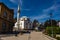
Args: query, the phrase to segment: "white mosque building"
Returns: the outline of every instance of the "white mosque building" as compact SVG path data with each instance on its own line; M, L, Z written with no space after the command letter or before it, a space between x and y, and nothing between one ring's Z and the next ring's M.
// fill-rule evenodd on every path
M32 29L32 23L28 17L24 16L20 18L20 4L18 4L17 16L17 21L14 26L14 29L12 30L19 30L17 31L21 30L30 29Z
M17 26L18 22L16 22L14 28L15 26L15 29L19 30L17 29L23 30L27 30L32 29L32 23L28 17L24 16L20 18L19 21L19 27L18 29L18 24Z

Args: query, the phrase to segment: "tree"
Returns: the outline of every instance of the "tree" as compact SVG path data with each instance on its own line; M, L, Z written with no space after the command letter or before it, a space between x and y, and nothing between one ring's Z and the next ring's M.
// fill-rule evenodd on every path
M45 21L45 25L44 23L45 27L50 26L51 26L51 20L49 20ZM52 20L52 26L57 26L57 21L56 20Z
M38 20L34 19L33 24L33 28L34 30L36 26L37 27L39 23Z
M44 26L45 25L41 24L40 23L39 28L40 31L44 30Z

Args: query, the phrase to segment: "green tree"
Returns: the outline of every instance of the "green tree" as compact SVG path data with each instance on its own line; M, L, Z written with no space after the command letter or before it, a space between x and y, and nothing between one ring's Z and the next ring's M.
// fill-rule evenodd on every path
M45 25L44 23L45 27L50 26L51 26L51 20L49 20L45 21ZM57 21L56 20L52 20L52 26L57 26Z

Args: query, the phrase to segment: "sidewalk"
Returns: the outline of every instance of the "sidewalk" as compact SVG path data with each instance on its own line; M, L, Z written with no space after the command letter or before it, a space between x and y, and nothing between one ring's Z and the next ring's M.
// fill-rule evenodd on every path
M43 34L44 36L52 40L58 40L47 35Z

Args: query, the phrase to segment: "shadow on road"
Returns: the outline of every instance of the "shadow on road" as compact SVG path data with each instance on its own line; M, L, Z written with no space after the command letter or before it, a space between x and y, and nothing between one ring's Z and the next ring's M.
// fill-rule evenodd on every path
M16 36L21 33L22 35L25 34L30 34L32 32L28 31L23 31L17 32L19 31L12 31L14 32L10 32L0 33L0 37L5 37Z

